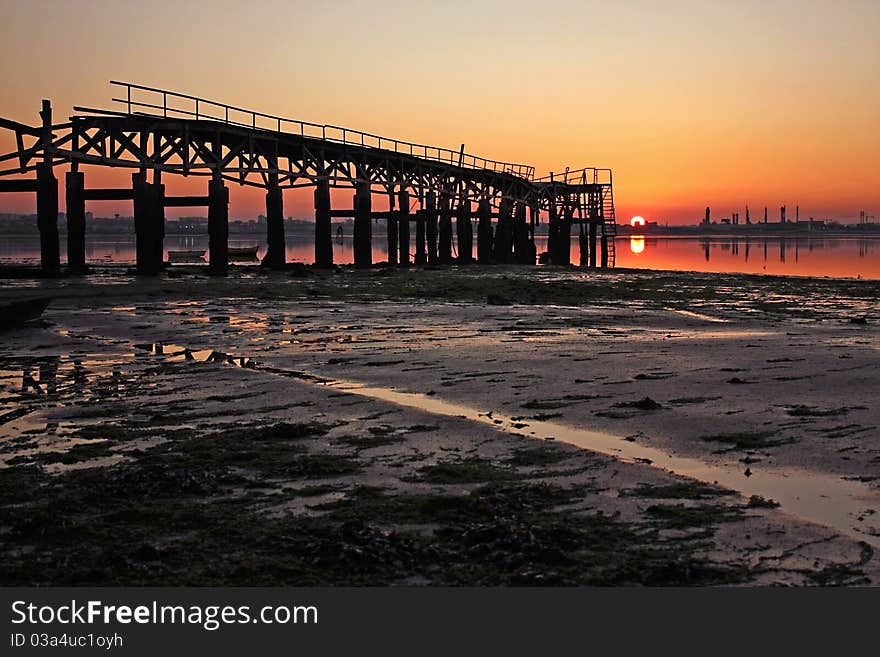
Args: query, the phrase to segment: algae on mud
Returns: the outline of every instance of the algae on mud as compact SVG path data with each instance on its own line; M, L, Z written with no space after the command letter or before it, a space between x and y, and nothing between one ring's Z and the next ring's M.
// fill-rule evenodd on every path
M749 498L649 467L538 439L531 424L553 419L565 425L609 427L639 443L660 444L710 461L732 457L756 468L804 462L873 484L875 411L864 399L831 399L847 393L838 383L854 371L869 386L876 341L876 282L514 268L306 273L305 277L237 272L223 282L183 273L176 279L109 284L105 276L45 282L65 293L43 325L10 337L0 367L5 370L3 428L16 433L0 445L0 579L3 583L272 584L848 584L880 581L870 546L787 515L772 500ZM516 418L514 434L356 396L327 384L332 375L406 389ZM225 355L215 361L154 347L158 343ZM834 380L819 400L807 375ZM733 365L751 385L723 385ZM779 368L790 382L763 377L761 367ZM512 303L486 304L490 293ZM865 324L850 324L852 314L869 317ZM695 310L714 321L677 312ZM240 368L239 357L260 367ZM27 369L33 384L20 385Z

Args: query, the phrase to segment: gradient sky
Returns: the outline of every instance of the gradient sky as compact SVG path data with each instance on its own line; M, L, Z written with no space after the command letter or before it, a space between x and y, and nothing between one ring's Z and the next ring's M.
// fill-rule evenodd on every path
M182 91L262 111L458 149L496 159L532 163L539 172L590 165L613 168L619 221L638 214L663 223L694 223L709 204L717 218L750 205L756 217L766 204L776 218L779 205L800 206L801 217L855 218L862 209L880 217L880 0L588 1L449 0L440 2L254 0L250 2L0 0L4 49L0 62L0 116L36 124L40 98L51 98L58 117L69 115L74 104L111 107L109 79L122 79ZM232 218L250 218L263 211L263 193L232 188ZM310 192L285 195L285 215L312 217ZM87 184L126 184L128 173L86 170ZM31 196L2 194L0 211L33 211ZM130 204L89 206L97 214L131 214ZM171 194L194 183L165 179ZM11 150L8 135L1 135L0 151Z

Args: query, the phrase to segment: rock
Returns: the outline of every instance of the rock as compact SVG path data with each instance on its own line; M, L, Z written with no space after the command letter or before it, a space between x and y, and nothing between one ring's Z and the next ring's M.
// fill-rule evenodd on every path
M309 277L312 274L304 263L294 262L287 265L289 276L299 278Z
M752 495L749 499L747 506L747 508L776 508L780 506L779 503L772 499L765 498L758 495Z
M512 301L502 296L493 294L488 294L485 302L489 305L500 306L507 306L512 305Z
M647 396L639 400L615 404L615 407L622 408L634 408L642 410L655 410L663 408L661 404Z

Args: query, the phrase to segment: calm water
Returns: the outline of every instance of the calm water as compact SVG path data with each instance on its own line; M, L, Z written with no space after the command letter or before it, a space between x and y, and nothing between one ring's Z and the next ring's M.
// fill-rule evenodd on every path
M817 238L813 237L753 238L621 237L617 239L617 264L622 267L713 272L737 272L880 279L880 238ZM87 239L87 261L94 263L133 263L135 259L134 237L89 235ZM39 261L39 242L36 237L0 236L0 263L35 263ZM286 244L287 260L309 263L313 261L313 244L310 238L289 237ZM208 240L205 236L171 236L165 239L165 257L169 250L205 250L207 256ZM334 241L334 260L340 264L353 263L353 244L350 235L341 241ZM229 242L231 247L260 246L258 256L265 254L265 246L257 236L232 235ZM374 239L373 258L376 262L387 260L383 226L377 226L378 230ZM572 262L579 262L578 241L572 240ZM546 238L538 238L538 251L546 250ZM66 247L62 236L62 260Z

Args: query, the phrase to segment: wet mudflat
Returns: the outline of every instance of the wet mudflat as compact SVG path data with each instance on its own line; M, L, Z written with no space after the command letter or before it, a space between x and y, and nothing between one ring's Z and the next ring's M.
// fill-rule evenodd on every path
M3 583L305 584L309 583L598 584L853 584L877 581L877 498L880 463L877 408L877 282L625 272L586 275L571 269L473 269L271 274L240 270L223 282L180 270L154 281L139 281L109 269L78 281L11 282L0 287L3 299L37 292L58 295L40 325L4 334L0 362L0 543ZM839 495L843 511L828 521L782 499L750 492L755 480L786 475L809 496L811 479L844 483L818 495ZM639 446L707 466L683 478L637 450ZM619 444L597 452L565 444L578 431L618 436ZM461 415L358 390L358 385L469 409Z

